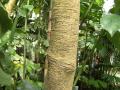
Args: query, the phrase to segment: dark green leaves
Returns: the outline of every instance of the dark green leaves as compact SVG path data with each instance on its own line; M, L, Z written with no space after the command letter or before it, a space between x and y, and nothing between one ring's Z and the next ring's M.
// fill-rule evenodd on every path
M106 15L102 15L104 16L101 18L101 24L102 28L106 30L108 32L109 32L112 37L111 40L114 46L119 50L120 50L120 16L115 14L110 14Z
M115 47L120 50L120 32L116 32L112 38L112 41Z
M8 16L8 14L6 10L4 8L0 2L0 38L3 34L4 35L5 32L9 29L11 29L12 25L12 21L11 20Z
M120 16L118 15L112 14L108 14L110 15L103 15L103 17L101 19L101 24L102 28L109 32L112 37L114 35L116 31L120 31Z
M120 15L120 7L119 3L120 5L120 0L114 0L115 5L114 6L110 11L112 13Z

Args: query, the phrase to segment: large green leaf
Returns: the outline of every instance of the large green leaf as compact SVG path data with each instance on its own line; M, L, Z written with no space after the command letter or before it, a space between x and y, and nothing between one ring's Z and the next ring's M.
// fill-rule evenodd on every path
M0 67L0 85L6 85L4 86L11 85L13 82L12 77L4 72Z
M27 13L33 10L34 6L33 8L33 5L24 5L23 7L18 9L19 15L23 17L26 17Z
M6 31L12 27L12 22L8 15L7 11L6 11L1 3L0 4L0 36L4 35L5 32L8 32Z
M101 19L101 24L102 28L109 32L112 37L114 35L116 31L120 31L120 16L118 15L113 14L109 14L107 15L103 15Z
M32 11L34 7L33 5L25 5L22 7L29 11Z

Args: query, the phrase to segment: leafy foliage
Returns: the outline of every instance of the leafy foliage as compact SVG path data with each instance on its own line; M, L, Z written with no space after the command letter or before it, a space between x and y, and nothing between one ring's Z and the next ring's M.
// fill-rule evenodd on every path
M79 38L78 58L78 70L77 68L74 84L80 86L80 89L85 90L92 90L90 89L99 90L117 90L119 87L119 83L118 85L119 79L120 78L116 76L119 72L119 52L120 48L118 47L120 46L119 41L120 36L119 33L119 17L120 17L118 13L119 9L118 4L119 0L115 0L115 4L113 8L110 10L108 14L104 13L103 10L103 4L104 4L102 0L81 0L81 9L80 14L81 12L81 18ZM118 81L116 81L116 78L118 78Z
M48 37L47 36L48 32L47 30L48 26L50 5L50 0L18 0L10 17L3 6L9 1L7 0L1 0L0 7L0 64L0 90L43 90L43 82L44 66L46 55L46 51L49 45ZM120 0L114 0L115 4L108 14L103 13L103 8L104 0L81 0L80 5L81 3L81 7L80 14L81 12L80 21L80 27L78 47L78 51L77 60L78 60L76 73L75 78L74 85L78 85L82 90L92 90L90 89L99 90L119 90L119 85L120 79L117 75L120 69L120 31L119 33L120 28L119 23L120 25L120 9L119 4Z
M2 89L9 90L43 90L43 80L44 62L46 54L46 50L49 45L47 38L47 24L45 20L46 19L44 16L44 10L47 10L49 6L49 2L45 1L46 0L36 1L38 2L31 0L26 1L22 1L22 0L17 2L17 5L12 13L10 17L9 16L4 8L4 6L7 2L7 0L6 1L2 1L2 2L0 5L0 12L2 12L0 15L0 27L1 25L0 32L0 42L0 90ZM47 11L46 15L48 13ZM13 24L12 22L13 20Z

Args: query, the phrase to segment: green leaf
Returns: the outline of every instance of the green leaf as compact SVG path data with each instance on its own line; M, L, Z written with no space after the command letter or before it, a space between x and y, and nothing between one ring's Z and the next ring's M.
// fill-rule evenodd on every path
M7 11L6 11L1 3L0 4L0 37L4 35L5 33L5 31L6 33L9 28L10 30L12 26L12 22L8 15Z
M99 53L102 58L103 57L107 56L107 49L104 47L103 46L101 50L99 50Z
M23 8L29 11L32 11L34 7L33 5L24 5Z
M23 17L26 17L27 13L27 11L25 10L26 9L20 8L18 10L19 15Z
M120 15L120 5L119 7L120 0L114 0L114 4L115 2L114 7L109 11L112 13Z
M44 40L44 43L43 43L47 48L49 45L49 41L48 40Z
M5 85L5 86L13 84L13 81L11 76L7 74L0 68L0 83L1 85Z
M99 88L100 87L97 80L96 80L92 78L91 77L88 81L88 84L93 86L94 87Z
M33 8L33 5L24 5L23 7L18 9L19 15L23 17L26 17L27 13L33 10L34 6Z
M34 90L34 88L31 81L25 80L24 79L20 85L17 90Z
M115 33L115 32L120 31L120 16L118 15L112 14L108 14L110 15L103 15L100 22L103 29L104 29L109 32L112 37Z
M97 80L100 86L104 88L107 88L107 83L103 81L99 80Z

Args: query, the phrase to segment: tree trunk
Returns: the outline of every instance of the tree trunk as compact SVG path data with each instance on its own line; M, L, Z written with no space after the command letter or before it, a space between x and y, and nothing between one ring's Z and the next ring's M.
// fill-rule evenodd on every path
M51 31L50 42L50 46L47 53L48 53L46 61L47 59L48 61L48 67L47 74L45 78L45 90L72 90L73 83L76 66L77 45L78 41L79 20L79 18L80 0L51 0L52 2L52 8L51 25Z

